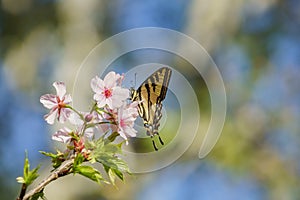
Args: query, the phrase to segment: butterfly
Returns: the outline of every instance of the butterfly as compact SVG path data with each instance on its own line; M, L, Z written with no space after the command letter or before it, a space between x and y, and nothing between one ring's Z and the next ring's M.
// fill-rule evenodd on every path
M162 101L165 99L168 87L172 72L170 68L164 67L156 71L145 80L137 90L131 89L131 101L139 101L138 108L138 112L140 116L143 120L147 135L151 137L154 149L157 151L158 150L154 141L153 136L157 135L161 144L164 145L164 143L159 135L158 130L160 124L160 120L162 116Z

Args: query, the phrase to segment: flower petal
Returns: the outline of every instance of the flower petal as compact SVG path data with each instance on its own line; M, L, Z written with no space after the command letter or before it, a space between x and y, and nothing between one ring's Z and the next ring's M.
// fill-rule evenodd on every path
M104 83L102 79L101 79L97 76L95 77L91 80L91 86L92 90L96 93L101 93L104 89Z
M84 133L85 136L89 138L92 138L94 136L94 132L93 128L87 128Z
M117 86L121 86L122 82L123 81L125 77L123 73L122 75L119 75L119 77L117 81Z
M99 93L95 93L93 97L95 101L99 102L104 101L105 101L105 96L103 94Z
M110 125L108 124L100 124L95 127L102 133L105 133L109 131Z
M66 122L69 117L70 116L72 111L70 109L66 108L61 108L60 114L58 116L58 120L61 124L62 123Z
M106 103L106 99L104 95L100 94L94 94L94 100L97 101L97 105L99 108L104 107Z
M119 133L121 137L127 141L127 137L124 131L122 130L124 129L119 129L118 133Z
M117 87L115 87L113 91L113 96L117 96L117 98L120 98L122 100L127 100L125 99L129 98L130 94L129 90L125 88Z
M80 126L84 124L84 122L77 113L73 112L71 112L69 118L68 116L68 120L69 120L71 124L78 126Z
M71 140L71 136L68 134L72 131L66 128L63 129L61 129L55 133L52 137L52 139L63 143L69 143Z
M129 107L131 106L124 103L118 110L118 131L121 137L122 137L126 140L126 144L128 143L127 141L127 137L136 137L136 135L137 131L134 128L134 122L136 118L136 117L132 114L136 112L134 108L135 107ZM132 112L133 111L135 112Z
M43 105L45 107L49 109L51 109L58 104L57 103L56 95L50 94L46 94L40 97L40 101Z
M129 99L129 90L124 88L119 87L115 87L113 91L113 94L111 98L112 100L112 108L118 108L122 106L123 105L123 101L125 101L128 97Z
M57 95L60 99L64 99L63 98L66 93L66 88L65 83L61 82L54 82L53 85L55 87Z
M44 116L44 118L48 124L54 124L55 119L58 112L58 108L56 107L52 109L48 114Z
M62 101L66 104L70 104L72 102L72 98L70 94L66 94L64 97L64 101Z
M106 100L105 101L109 108L114 109L114 107L113 103L112 98L106 98Z
M132 127L126 126L124 129L127 135L131 137L136 137L136 135L137 131Z
M112 88L116 86L117 84L117 82L120 77L120 75L115 73L115 72L112 71L110 72L106 75L104 79L104 83L107 88Z

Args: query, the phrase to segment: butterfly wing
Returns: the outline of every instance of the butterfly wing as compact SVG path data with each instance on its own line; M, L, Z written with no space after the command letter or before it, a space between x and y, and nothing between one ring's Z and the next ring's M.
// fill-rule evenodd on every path
M172 71L168 67L163 67L156 71L145 80L137 90L132 93L132 101L140 101L138 108L140 117L142 117L144 122L144 126L147 131L147 135L151 136L158 135L158 129L160 125L160 120L162 116L161 109L162 111L162 101L165 99ZM162 144L163 143L160 137L159 138Z

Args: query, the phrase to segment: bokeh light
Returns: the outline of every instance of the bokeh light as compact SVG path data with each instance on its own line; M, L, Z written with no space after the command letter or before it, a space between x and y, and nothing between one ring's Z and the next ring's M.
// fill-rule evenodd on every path
M227 97L227 117L221 137L210 154L202 160L198 160L198 151L211 116L209 93L204 81L190 64L179 57L156 53L151 62L168 61L189 80L196 93L201 111L201 119L198 135L183 156L170 166L155 172L126 176L126 182L117 182L118 190L114 186L105 185L100 187L88 180L77 176L64 178L53 183L45 191L47 199L79 199L184 199L299 199L300 171L300 103L300 17L299 13L300 3L295 0L280 1L258 0L244 1L240 0L230 1L186 0L164 1L155 0L137 1L98 1L94 0L82 1L28 0L22 1L2 0L0 10L0 145L1 166L0 177L0 199L15 199L21 187L16 183L15 178L21 175L25 153L27 149L32 167L42 162L45 167L49 163L37 150L54 150L57 144L49 139L55 128L48 126L43 119L45 112L38 100L41 95L52 91L52 81L64 81L71 92L77 71L83 60L96 45L115 34L129 29L151 26L172 29L186 34L202 45L212 57L218 67L224 81ZM140 51L127 56L114 63L119 73L126 72L138 63L148 52ZM91 92L88 88L82 88L82 98L78 102L86 102ZM106 53L117 51L123 46L109 46ZM42 166L41 177L45 176L50 169ZM85 76L91 76L96 71L87 71ZM186 48L184 44L178 43L178 48ZM146 143L138 147L149 148ZM121 45L130 45L127 40ZM175 111L167 114L177 115Z

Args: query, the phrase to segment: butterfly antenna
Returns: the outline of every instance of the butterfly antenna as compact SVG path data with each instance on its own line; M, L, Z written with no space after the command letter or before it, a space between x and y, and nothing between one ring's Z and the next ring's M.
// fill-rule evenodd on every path
M136 81L137 73L135 73L134 76L134 82L132 79L130 82L130 88L133 89L136 87Z

